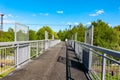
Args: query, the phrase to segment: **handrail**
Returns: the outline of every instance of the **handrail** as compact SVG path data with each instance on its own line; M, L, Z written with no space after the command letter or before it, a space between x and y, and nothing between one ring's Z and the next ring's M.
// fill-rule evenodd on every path
M108 49L101 47L92 45L77 41L71 40L69 40L68 43L72 46L75 51L75 54L76 52L78 58L80 59L78 60L82 60L79 62L82 62L84 66L87 71L87 74L92 78L90 79L97 80L119 80L120 78L120 52L114 50Z
M79 41L80 44L89 48L91 48L102 52L110 55L115 57L120 58L120 52L114 50L103 48L104 47L95 46L88 44L80 42Z
M15 67L15 68L19 67L24 63L29 61L29 60L34 58L38 56L44 52L42 51L45 51L49 48L54 46L59 43L60 43L60 40L35 40L31 41L25 41L9 42L0 42L0 74L4 73L6 71L11 68Z

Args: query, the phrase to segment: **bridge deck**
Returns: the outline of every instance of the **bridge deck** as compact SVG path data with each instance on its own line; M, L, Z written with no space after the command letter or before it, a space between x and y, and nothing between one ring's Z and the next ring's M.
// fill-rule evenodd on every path
M82 69L81 65L76 58L74 52L71 47L68 47L68 54L66 58L66 48L65 43L60 43L60 44L44 52L44 54L43 54L37 58L31 61L25 65L21 68L14 71L2 79L3 80L67 80L65 79L74 80L87 80L87 79ZM67 63L67 67L66 64L66 62ZM67 72L67 76L66 74ZM67 59L67 62L66 61Z

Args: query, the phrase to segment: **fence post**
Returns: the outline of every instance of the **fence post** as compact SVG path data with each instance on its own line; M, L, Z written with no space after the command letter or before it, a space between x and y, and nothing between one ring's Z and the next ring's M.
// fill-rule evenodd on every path
M102 78L101 76L102 79L100 80L105 80L106 70L105 72L106 66L106 57L105 59L106 54L104 53L103 52L102 63Z
M45 51L48 47L48 33L49 32L45 31Z
M31 43L30 42L28 47L29 49L28 56L29 54L29 61L31 58Z
M18 60L19 48L19 44L16 44L15 55L15 67L18 68L19 67Z
M89 50L85 49L87 50L83 49L83 63L87 66L88 70L88 73L91 69L92 63L92 53L91 49L92 51L91 47ZM89 28L85 30L85 43L88 44L93 45L93 38L94 32L94 28L95 27L91 26Z
M39 53L38 49L39 51L39 42L37 40L36 44L37 42L36 49L37 47L36 55L38 58Z

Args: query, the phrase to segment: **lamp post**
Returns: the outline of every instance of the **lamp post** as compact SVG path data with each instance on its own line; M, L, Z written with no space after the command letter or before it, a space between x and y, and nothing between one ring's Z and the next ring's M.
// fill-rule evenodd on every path
M1 18L1 22L0 31L0 38L2 36L3 26L3 18L4 14L0 14Z

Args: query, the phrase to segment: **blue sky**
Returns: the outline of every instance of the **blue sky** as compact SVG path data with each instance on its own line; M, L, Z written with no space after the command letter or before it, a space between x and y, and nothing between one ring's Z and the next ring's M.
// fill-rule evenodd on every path
M72 24L74 25L80 23L84 23L82 24L86 25L90 24L91 21L96 21L97 19L101 19L106 22L111 26L120 25L120 0L0 0L0 13L4 13L5 14L4 18L4 22L6 23L10 23L17 22L24 24L54 24L54 25L55 26L51 25L51 28L56 31L60 30L58 29L64 29L69 27L67 26L63 26L67 24ZM30 27L30 29L38 30L42 25L29 25ZM62 26L57 26L56 24L62 24Z

